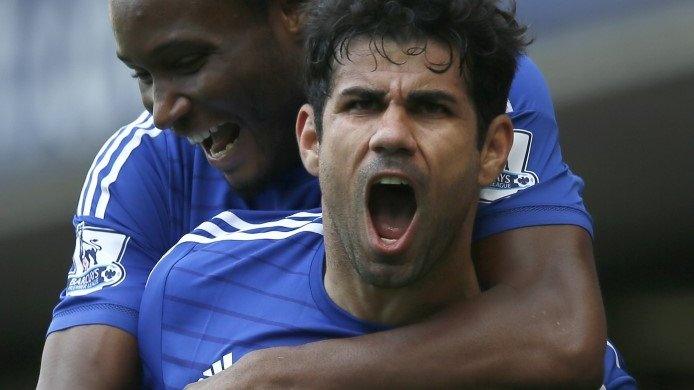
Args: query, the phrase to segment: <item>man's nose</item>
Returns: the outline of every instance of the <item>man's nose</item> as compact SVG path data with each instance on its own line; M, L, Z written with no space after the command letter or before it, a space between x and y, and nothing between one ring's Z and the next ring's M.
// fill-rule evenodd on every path
M414 132L415 124L408 114L405 108L400 106L390 105L383 114L378 124L378 127L370 139L369 146L371 150L379 153L413 155L417 147L417 143L414 137Z
M150 102L151 110L155 126L160 129L168 129L174 126L174 124L190 112L192 106L189 98L179 92L174 88L166 83L154 83L150 89L151 93Z

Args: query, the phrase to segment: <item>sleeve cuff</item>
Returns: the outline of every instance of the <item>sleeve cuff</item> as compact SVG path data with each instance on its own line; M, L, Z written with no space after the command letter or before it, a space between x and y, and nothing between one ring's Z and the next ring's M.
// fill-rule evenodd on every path
M473 236L473 240L477 241L496 234L515 229L535 226L558 225L573 225L581 227L587 231L592 238L594 238L592 219L585 211L567 206L530 206L506 210L502 212L489 214L479 214L476 220Z
M46 336L53 332L67 329L72 327L84 325L106 325L115 327L127 332L137 338L137 332L139 311L121 305L101 303L74 307L55 313L47 332Z

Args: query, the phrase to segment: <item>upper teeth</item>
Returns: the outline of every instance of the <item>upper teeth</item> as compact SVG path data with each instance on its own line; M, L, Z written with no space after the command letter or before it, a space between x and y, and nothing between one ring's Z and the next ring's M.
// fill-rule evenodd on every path
M389 185L409 185L409 184L406 180L396 177L385 177L378 180L378 184Z
M197 144L202 142L209 137L210 137L211 133L213 133L217 131L217 127L212 127L212 128L193 134L187 136L188 141L192 144Z

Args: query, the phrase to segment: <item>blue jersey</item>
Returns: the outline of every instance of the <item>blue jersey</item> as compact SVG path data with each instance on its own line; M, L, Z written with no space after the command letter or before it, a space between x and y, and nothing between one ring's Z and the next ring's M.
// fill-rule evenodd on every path
M319 209L305 212L286 213L270 212L224 212L189 233L163 257L152 272L142 299L138 340L144 371L144 386L161 389L179 388L227 368L250 351L276 346L291 346L331 338L349 337L386 329L383 325L361 321L336 305L327 294L323 281L325 258L321 216ZM615 350L610 344L606 351L605 389L629 388L634 385L633 379L621 368L622 364Z
M149 114L143 113L136 121L115 133L105 144L97 155L86 177L74 219L76 242L72 264L68 272L67 285L61 294L48 332L86 324L106 324L136 334L140 300L147 276L162 255L185 234L204 221L226 209L287 210L307 209L319 206L320 198L317 181L299 167L271 180L265 189L252 199L244 200L230 188L220 173L209 165L202 151L168 131L156 129ZM527 57L522 57L511 89L508 110L516 129L513 148L505 170L494 183L483 191L474 234L477 239L512 229L537 225L568 224L580 226L592 233L592 224L581 199L582 181L569 170L562 160L553 108L545 83L539 71Z

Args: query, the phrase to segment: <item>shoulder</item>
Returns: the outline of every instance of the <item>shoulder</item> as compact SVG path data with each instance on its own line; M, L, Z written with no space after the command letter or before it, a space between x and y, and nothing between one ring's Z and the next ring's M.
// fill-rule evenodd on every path
M311 300L308 272L311 263L310 258L321 248L322 228L320 211L280 212L239 210L222 212L184 236L162 259L151 274L143 296L139 328L141 352L146 372L151 369L151 377L165 377L169 383L187 383L207 374L203 373L209 364L233 353L236 358L257 347L256 340L263 340L270 331L277 340L293 341L298 339L296 335L297 324L321 315ZM161 355L173 357L178 361L161 367ZM190 360L202 363L198 368L180 362Z
M171 180L182 180L183 172L192 168L195 150L192 146L169 131L165 131L155 127L151 115L144 111L138 118L115 132L104 144L95 157L87 173L80 195L76 212L77 216L94 217L98 219L107 219L108 215L118 209L119 203L128 204L124 211L137 205L147 205L147 202L137 202L148 195L160 201L161 196L155 194L167 191ZM176 169L175 174L171 169Z
M246 210L227 210L202 223L189 233L183 236L162 258L151 273L166 273L174 264L182 260L187 263L194 263L196 267L203 267L207 273L221 265L216 262L216 253L241 263L250 258L271 258L273 264L287 267L302 266L296 255L298 251L318 245L322 240L323 225L320 208L303 211L268 211Z
M97 155L96 160L105 164L108 163L114 164L119 159L124 160L142 145L166 133L155 127L152 117L149 113L145 111L135 120L117 130L104 144Z
M268 240L273 241L280 240L303 233L310 233L322 235L322 215L320 209L310 209L312 210L299 211L273 210L269 211L255 210L227 210L218 214L211 219L197 226L193 231L182 238L179 243L187 242L210 243L220 241L251 241Z
M508 109L509 113L512 117L520 113L529 111L542 113L554 117L554 109L549 89L545 80L538 66L527 55L521 55L518 60L517 70L509 94L509 104Z
M111 168L113 166L122 166L127 160L147 157L164 158L168 156L183 153L188 153L196 149L182 138L178 137L172 132L157 128L154 124L152 116L145 110L135 120L120 128L110 137L105 142L97 154L92 165L92 169L99 167Z

